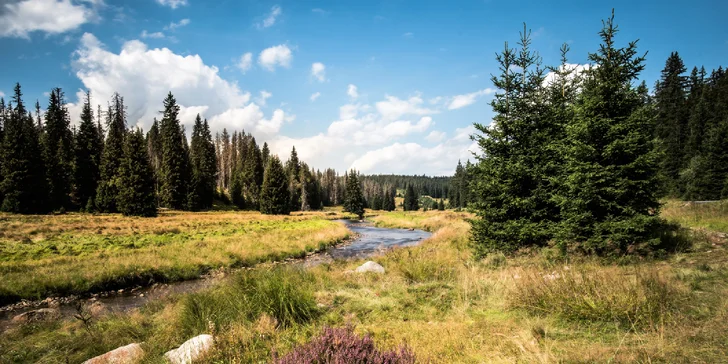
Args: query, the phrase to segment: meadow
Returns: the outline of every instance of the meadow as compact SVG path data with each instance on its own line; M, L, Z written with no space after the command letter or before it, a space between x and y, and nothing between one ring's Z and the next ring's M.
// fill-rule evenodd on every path
M160 282L169 282L196 278L212 270L248 266L267 261L278 261L293 257L301 257L345 240L350 233L340 224L326 219L342 215L336 212L291 216L264 216L256 212L164 212L155 218L126 217L110 214L19 215L11 214L0 214L0 274L4 279L0 281L0 304L12 303L22 299L42 299L49 296L92 293Z
M493 255L474 261L469 247L467 213L450 211L368 213L368 219L380 227L421 228L435 233L418 247L395 249L373 259L387 268L384 275L352 273L364 260L338 261L305 270L293 265L260 264L256 269L239 271L208 291L164 298L127 314L98 315L88 324L75 320L40 322L8 331L0 338L0 362L77 362L133 342L143 342L147 363L163 363L162 354L193 336L208 332L216 337L215 349L202 361L209 363L269 362L276 353L285 354L320 333L324 327L352 326L360 335L369 334L378 347L389 350L405 345L415 354L418 362L454 363L499 362L547 363L552 362L722 362L728 355L728 303L723 299L728 293L728 256L720 220L728 218L717 206L690 206L669 202L663 215L695 229L689 231L693 244L689 251L669 254L661 258L612 260L574 255L563 256L550 247L520 252L514 256ZM328 224L315 214L280 219L288 224ZM244 213L230 213L248 224L269 219ZM708 216L714 223L700 220Z

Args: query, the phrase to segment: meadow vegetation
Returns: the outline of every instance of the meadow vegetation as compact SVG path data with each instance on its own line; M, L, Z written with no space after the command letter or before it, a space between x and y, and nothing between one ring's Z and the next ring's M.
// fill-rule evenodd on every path
M265 261L278 261L293 257L300 257L342 241L350 234L342 225L325 219L343 215L339 212L302 214L297 216L263 216L257 212L208 212L204 213L164 212L157 217L148 219L107 214L75 214L39 216L26 216L10 214L0 214L0 273L4 278L0 283L0 304L12 303L21 299L41 299L53 295L81 294L148 284L196 278L214 269L249 266Z
M272 266L240 271L214 288L193 294L169 297L127 314L99 316L86 331L81 322L65 321L28 325L3 334L0 355L3 362L77 362L132 342L144 342L147 363L161 363L163 353L197 334L210 333L216 336L216 348L203 362L258 362L301 355L316 356L312 348L331 350L325 339L332 335L359 343L373 341L367 350L384 353L411 352L418 362L719 362L728 355L728 305L723 298L728 292L728 258L724 240L706 239L696 232L691 250L661 258L636 258L621 260L561 253L553 247L525 249L513 255L492 254L482 259L473 259L469 236L468 213L445 211L377 213L370 212L369 219L378 226L426 229L435 234L417 247L395 249L373 259L388 270L384 275L351 273L364 260L338 261L304 270L292 265ZM665 211L671 221L702 215L711 206L686 206L669 202ZM352 327L352 335L327 328Z

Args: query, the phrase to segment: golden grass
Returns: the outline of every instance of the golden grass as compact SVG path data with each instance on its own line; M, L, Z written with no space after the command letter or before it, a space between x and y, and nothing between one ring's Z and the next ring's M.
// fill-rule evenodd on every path
M468 246L468 226L465 213L431 211L383 213L371 219L379 226L427 229L436 233L417 247L398 249L372 259L383 265L387 271L384 275L350 273L364 260L335 262L312 268L308 285L320 308L319 317L310 323L287 327L277 327L270 317L248 318L233 322L224 330L217 332L217 349L207 361L239 363L267 361L273 350L284 353L313 336L325 325L355 324L358 333L370 333L381 348L393 348L404 342L414 350L420 362L448 363L659 362L722 362L728 355L728 302L724 298L728 293L728 253L721 244L706 250L676 255L664 261L655 260L620 266L589 257L576 257L564 262L556 262L539 253L474 261ZM5 336L10 345L0 349L0 362L4 353L26 350L37 355L27 357L46 362L61 361L65 356L81 360L117 344L144 340L149 362L160 362L162 353L187 339L182 334L184 300L170 300L149 306L145 312L99 320L99 324L118 337L101 346L88 349L72 345L88 335L75 323ZM667 293L657 297L668 302L667 309L650 316L650 325L623 325L613 314L630 309L637 312L655 301L650 292L666 288ZM582 314L565 306L579 299ZM522 304L540 296L539 309ZM601 314L588 304L590 299L600 300ZM128 327L142 327L141 332L135 332Z
M199 213L166 212L155 218L135 218L112 215L71 214L58 216L24 216L4 214L0 223L5 236L0 239L0 251L5 259L0 259L0 271L4 278L0 283L0 301L9 302L22 298L40 298L54 294L71 294L120 288L157 281L170 281L194 278L212 269L235 266L246 266L264 261L281 260L288 257L301 256L348 238L348 230L338 223L326 220L323 213L294 216L268 216L253 212L221 212Z

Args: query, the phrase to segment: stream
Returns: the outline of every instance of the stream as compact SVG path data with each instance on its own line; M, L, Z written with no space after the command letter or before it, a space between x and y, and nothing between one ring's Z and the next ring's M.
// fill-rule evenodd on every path
M374 227L370 223L351 220L336 220L344 224L348 229L357 235L356 239L346 244L329 248L326 252L315 254L294 262L305 267L309 267L336 260L365 258L377 255L391 248L413 246L430 237L431 233L420 230L396 229ZM157 284L147 287L139 287L111 292L96 294L82 300L92 312L97 309L101 312L122 312L141 307L151 301L172 295L196 292L212 286L220 281L219 277L212 276L193 280L183 281L166 284ZM43 301L15 308L3 307L0 311L0 332L4 331L14 325L13 318L26 312L48 307L53 301L48 299ZM73 317L77 312L76 307L78 300L68 299L62 299L56 303L62 317Z

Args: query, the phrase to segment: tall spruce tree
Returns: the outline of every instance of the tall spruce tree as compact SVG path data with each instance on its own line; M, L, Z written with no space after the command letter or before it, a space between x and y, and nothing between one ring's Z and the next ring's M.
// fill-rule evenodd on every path
M243 167L243 189L246 202L251 209L259 209L261 190L264 178L264 171L265 169L262 164L262 159L261 152L254 138L250 137L247 146L246 160Z
M189 163L185 145L183 145L183 135L178 116L179 112L179 108L174 97L170 91L164 101L164 115L159 125L161 144L161 152L162 158L160 172L160 202L162 206L174 209L185 209L187 204L188 171Z
M215 184L215 174L216 164L214 146L212 142L211 134L207 122L203 122L198 113L193 128L190 149L191 177L191 183L188 196L188 204L189 209L194 211L211 208L213 203Z
M112 103L109 105L106 117L106 122L108 131L101 158L100 173L100 180L98 184L96 196L96 205L99 210L103 212L118 212L117 198L120 186L120 167L123 156L123 148L126 131L126 116L123 98L116 92L112 98Z
M1 211L27 214L32 213L45 213L49 211L47 191L48 191L44 162L40 152L38 130L32 116L26 109L23 102L20 84L15 85L12 101L8 106L9 114L6 118L3 133L3 138L0 150L2 173L3 178L0 188L3 199L0 207Z
M268 145L267 142L264 142L262 149L262 162L263 166L267 166L269 157L270 157L270 150Z
M288 187L288 178L282 164L277 156L274 155L269 157L269 161L268 165L265 169L265 173L260 196L260 212L264 214L282 214L286 215L290 213L290 204Z
M153 123L146 136L147 150L154 175L155 189L155 193L158 205L159 205L159 201L161 174L162 148L159 128L159 124L156 118L154 118Z
M74 152L73 137L70 127L70 118L65 103L63 91L59 88L53 88L50 93L48 107L45 113L45 123L43 130L42 144L49 190L49 208L55 210L71 208L71 193ZM37 111L38 122L40 122L40 115Z
M459 195L458 205L465 206L470 198L476 200L472 206L478 218L471 220L471 235L477 255L481 256L494 251L513 251L522 246L543 245L551 238L558 218L558 210L553 199L554 191L551 180L551 164L559 157L549 145L560 138L558 125L550 114L550 106L546 98L548 94L544 89L544 69L541 65L539 56L531 50L531 34L525 26L519 41L520 50L511 49L506 42L503 52L496 56L501 73L491 79L498 90L491 104L495 114L491 125L474 124L478 133L474 137L482 151L475 166L469 171L465 167L463 174L473 173L470 189L475 196L464 198ZM468 191L467 185L462 191Z
M684 156L688 139L688 119L686 102L687 98L686 92L687 80L683 74L686 70L683 62L677 52L673 52L667 60L665 67L662 71L661 78L656 85L655 91L657 120L656 131L657 135L662 141L663 156L661 172L665 175L666 192L672 196L679 196L683 193L678 182L680 172L683 166Z
M95 205L94 199L100 176L100 171L101 157L103 146L103 141L99 139L99 132L96 125L91 107L90 92L87 90L81 114L81 120L75 142L75 160L73 170L75 187L73 196L76 204L85 208L87 207L93 210Z
M419 203L419 199L417 194L414 189L412 184L408 184L405 190L404 201L403 206L405 211L416 211L420 208Z
M360 220L363 219L365 203L364 198L362 194L361 185L359 181L358 174L355 170L351 170L346 179L346 190L344 202L344 211L356 214Z
M285 166L289 179L289 189L291 210L294 211L298 209L302 206L301 201L301 194L302 192L300 176L301 165L294 145L293 145L290 157Z
M632 84L644 67L644 56L638 56L636 41L623 48L615 48L615 36L617 31L613 13L599 33L603 41L598 51L589 55L589 60L595 65L587 73L576 107L576 116L567 129L570 144L566 151L566 166L568 174L564 187L565 193L561 199L563 226L561 238L569 242L579 242L582 250L598 254L627 253L632 245L644 243L659 245L659 236L662 223L657 215L660 205L658 198L658 155L652 141L652 112L643 103L641 96Z
M129 216L135 216L152 217L157 215L155 195L154 178L147 151L147 144L140 128L136 130L128 132L125 139L123 149L124 154L120 166L120 179L119 194L117 199L119 211L124 215Z

